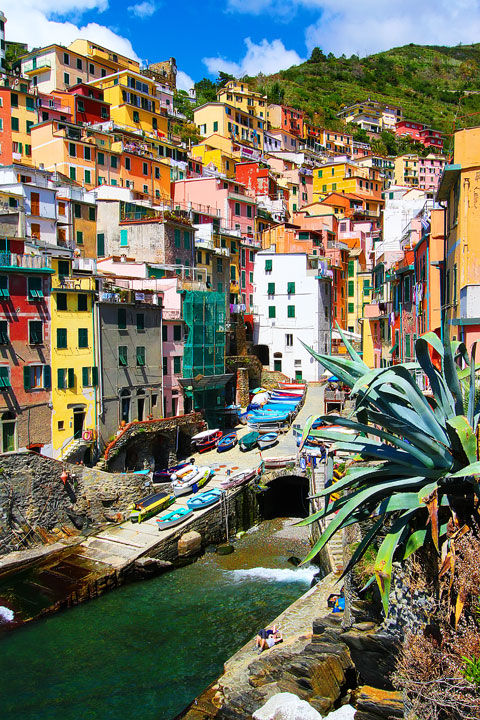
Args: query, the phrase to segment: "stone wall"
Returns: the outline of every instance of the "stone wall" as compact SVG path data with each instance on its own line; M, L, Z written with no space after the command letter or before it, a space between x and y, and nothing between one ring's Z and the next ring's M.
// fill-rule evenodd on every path
M227 356L225 362L226 372L235 374L238 368L244 368L247 370L248 374L249 387L253 389L261 384L262 370L262 365L259 359L253 355L239 355L235 356Z
M125 512L130 504L144 493L145 476L122 473L109 473L78 465L70 465L30 452L2 454L0 461L2 472L0 476L0 554L40 544L68 534L90 532L118 514ZM71 476L64 485L60 476L65 468Z

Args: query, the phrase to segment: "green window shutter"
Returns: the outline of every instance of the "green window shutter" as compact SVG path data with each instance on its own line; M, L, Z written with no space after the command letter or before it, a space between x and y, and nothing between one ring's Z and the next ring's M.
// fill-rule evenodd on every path
M145 317L143 313L137 313L136 318L136 323L137 331L143 331L145 328Z
M0 374L1 386L2 386L6 388L11 387L11 385L9 373L9 368L7 367L3 367Z
M57 331L57 349L66 349L67 347L67 329L63 328L58 328Z
M28 293L29 299L38 299L43 298L42 279L37 277L29 277L27 283L28 281Z
M145 366L146 362L145 361L145 347L140 346L136 348L136 354L137 366Z
M287 294L295 294L295 282L288 282L287 287Z
M348 303L348 313L353 313L355 308L354 303Z
M7 276L0 276L0 298L3 297L9 297L8 280ZM6 247L4 251L3 248L0 252L7 252L7 248Z
M84 180L86 184L91 184L91 171L89 170L85 170L84 173Z
M90 368L88 367L82 367L82 386L84 387L88 387L89 385L89 372Z
M181 357L179 356L174 356L173 360L173 364L174 374L180 374L181 372Z
M268 295L274 295L275 293L275 283L268 283L268 287L267 292Z
M81 205L77 203L75 203L74 206L74 214L75 218L81 218Z
M180 248L180 241L181 239L180 234L180 230L176 228L174 231L174 244L176 248Z
M350 281L352 280L348 281L348 297L354 297L355 294L354 289L354 281Z
M162 341L164 342L168 341L168 326L164 324L163 326L162 324Z
M77 304L78 311L87 311L88 309L88 302L87 295L85 294L78 294L77 303Z
M74 166L70 166L69 171L69 176L71 180L76 181L76 169Z
M105 242L104 233L98 233L97 236L97 256L100 257L105 256Z
M49 365L45 365L43 371L43 380L44 388L47 389L51 388L51 366Z
M163 375L169 374L168 373L168 362L167 357L163 357Z
M181 329L182 329L180 325L174 325L173 330L173 337L174 341L180 341L181 339Z
M58 262L58 273L59 277L69 277L70 273L70 265L68 261L64 261L60 260Z
M272 259L266 259L265 262L265 272L269 272L272 271Z
M79 328L78 331L78 347L81 348L87 348L89 347L88 340L88 329L86 328Z
M65 293L57 293L56 296L57 311L66 311L67 309L67 294Z
M70 389L74 387L75 383L75 373L73 368L68 368L68 388Z
M275 318L276 316L276 307L274 306L269 306L268 311L268 317L271 318Z
M323 170L319 170L318 173L318 178L322 178L323 174Z
M243 289L246 285L246 274L244 270L242 270L241 273L241 283Z
M79 244L83 244L83 232L81 231L77 231L76 234L76 243Z
M8 344L9 340L8 329L8 322L6 321L0 321L0 343L3 344Z
M97 386L98 384L98 367L94 366L91 370L92 374L92 380L91 378L92 386Z
M89 207L89 220L91 221L95 221L96 217L96 211L94 207Z
M57 372L57 384L59 389L65 389L65 369L58 369Z
M128 363L128 353L127 346L119 346L118 350L119 354L119 366L126 366Z
M30 390L31 388L31 371L29 366L24 365L23 369L24 389L26 390Z
M184 239L184 248L186 249L190 249L190 235L189 231L184 231L183 235Z
M230 267L230 271L231 281L234 282L236 281L236 269L235 265L231 265Z
M354 261L352 260L351 259L348 263L348 277L354 277Z
M29 322L29 344L41 344L43 341L43 326L42 322L34 321Z
M120 246L123 247L127 247L128 245L128 230L126 229L121 229L120 232Z
M121 330L125 330L126 328L126 309L124 308L119 308L117 314L117 321L118 329Z
M291 305L287 306L287 317L290 318L294 318L295 316L295 306Z

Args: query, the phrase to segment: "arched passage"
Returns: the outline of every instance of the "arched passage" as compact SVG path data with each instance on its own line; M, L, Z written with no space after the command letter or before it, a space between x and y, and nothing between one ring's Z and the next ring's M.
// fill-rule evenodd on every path
M270 361L269 356L270 352L269 351L269 347L266 345L255 345L252 349L253 354L257 357L264 366L269 366Z
M268 520L278 517L307 517L309 513L309 502L307 498L309 494L309 481L307 477L296 475L282 475L269 482L268 486L268 490L260 494L259 501L261 514L263 519Z

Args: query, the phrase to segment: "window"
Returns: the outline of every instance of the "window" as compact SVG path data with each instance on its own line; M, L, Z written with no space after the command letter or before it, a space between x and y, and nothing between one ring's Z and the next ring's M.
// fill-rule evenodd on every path
M104 235L103 233L99 233L98 235L97 233L97 256L102 257L100 256L105 256L105 244Z
M268 317L271 318L275 318L276 316L276 307L274 306L269 306L268 309Z
M143 346L138 346L136 349L136 362L137 366L141 366L141 367L145 366L146 362L145 351L145 347Z
M138 123L140 122L139 118L139 114L138 111L133 111L133 121L134 123Z
M295 282L288 282L287 285L287 294L295 294Z
M57 328L57 349L66 349L67 347L67 329L65 328Z
M127 247L128 245L128 230L126 229L121 229L120 232L120 247Z
M286 341L286 346L288 347L292 347L293 345L293 334L287 334L285 335Z
M87 311L88 309L88 302L87 295L82 293L78 293L77 303L77 307L78 311ZM58 308L58 303L57 306Z
M218 273L222 273L223 271L223 262L222 258L217 258L217 271Z
M183 233L184 241L184 249L190 249L190 234L188 231L184 231Z
M24 387L25 390L47 389L51 387L51 367L48 365L25 365L23 369Z
M77 155L76 148L77 150L75 143L69 143L69 155L72 157L76 157Z
M353 313L354 311L355 306L354 303L348 303L348 313Z
M128 364L128 350L127 346L119 346L118 349L118 363L120 367L129 365Z
M266 259L265 262L265 272L271 272L272 270L272 259Z
M11 107L14 108L18 108L18 95L15 93L11 93Z
M31 134L31 128L34 124L34 122L32 121L27 120L26 123L26 130L27 134Z
M76 242L78 245L82 245L83 243L83 232L81 231L76 231Z
M354 282L353 280L349 280L348 283L348 297L354 297L355 293L354 288Z
M98 164L103 165L105 164L105 158L104 153L100 152L98 152L97 155L97 160Z
M90 387L98 385L98 367L82 367L82 387Z
M8 329L8 322L6 321L0 321L0 344L8 344L9 340Z
M125 160L125 168L126 170L130 170L131 168L131 163L130 158L126 157Z
M174 356L173 359L173 370L174 374L180 374L181 372L181 356Z
M241 214L241 210L240 203L236 202L234 208L234 213L236 216L240 216Z
M82 70L82 59L78 58L77 57L76 63L76 67L78 70Z
M295 306L291 305L287 306L287 317L290 318L294 318L295 316Z
M12 116L11 119L11 127L12 131L19 131L19 122L18 118Z
M111 168L116 169L117 169L118 165L118 158L115 156L111 156L110 160L110 164Z
M218 132L218 121L214 121L213 124L213 133Z
M119 330L125 330L126 328L126 309L124 308L119 308L117 312L117 326Z
M88 329L86 328L78 328L78 347L81 348L87 348L89 347L88 338Z
M35 277L29 277L27 282L28 286L28 298L31 300L41 299L45 296L43 294L42 283L42 279Z
M95 69L93 64L91 62L89 65L89 72L90 74L94 74L95 73Z
M43 323L40 321L29 321L29 344L34 345L43 343Z
M70 166L69 171L69 176L71 180L76 181L76 169L74 166Z
M136 325L137 331L144 331L145 329L145 317L144 313L137 313L136 318Z
M181 233L179 229L175 228L174 233L174 244L176 248L180 248L181 240Z
M146 176L148 176L148 164L145 162L143 162L143 174Z
M63 76L64 83L65 85L69 85L70 83L70 74L65 72Z
M348 277L354 277L354 261L352 260L348 262Z
M101 109L101 115L102 119L108 119L108 109L106 106L102 106ZM112 159L113 161L113 158ZM115 159L116 161L116 158Z
M57 311L66 311L67 309L67 294L65 293L57 293L56 298Z
M70 63L70 58L68 53L63 53L63 61L65 65L69 65Z
M162 366L163 375L167 375L168 373L168 359L167 357L163 357L163 368Z
M96 214L95 207L89 207L89 220L91 221L95 221L96 219Z
M182 329L181 325L174 325L173 328L173 337L174 341L181 341L182 333Z
M268 283L267 292L268 295L275 295L275 283Z
M84 170L84 180L86 184L91 184L91 171L89 170ZM89 209L92 210L92 208Z
M11 387L9 371L9 367L5 366L1 366L0 369L0 389L7 388Z

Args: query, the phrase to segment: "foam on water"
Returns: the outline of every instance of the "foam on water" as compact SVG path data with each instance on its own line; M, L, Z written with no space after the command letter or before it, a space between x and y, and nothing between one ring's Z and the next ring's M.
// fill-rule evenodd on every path
M318 568L309 565L308 567L291 569L287 568L274 568L258 567L247 569L239 569L228 572L234 581L251 580L255 579L275 582L301 582L310 584L314 575L318 572Z
M10 609L4 606L0 606L0 622L11 622L14 618L14 612Z

